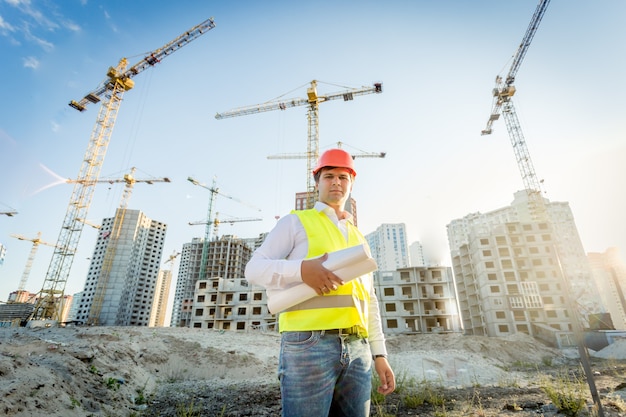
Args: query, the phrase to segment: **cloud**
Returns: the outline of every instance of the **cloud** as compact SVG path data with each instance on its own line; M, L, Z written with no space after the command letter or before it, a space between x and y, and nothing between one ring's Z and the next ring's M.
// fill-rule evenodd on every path
M38 45L43 49L48 52L52 51L54 49L54 45L50 42L46 41L46 40L33 35L29 33L25 33L27 39L33 42Z
M36 69L38 68L40 63L39 62L35 57L30 56L28 57L23 58L23 63L24 67L29 68Z
M54 17L49 17L43 12L32 5L30 0L4 0L9 4L17 9L23 15L20 19L21 23L18 28L3 20L5 19L0 20L0 31L5 35L10 32L21 33L26 40L39 46L49 53L55 46L49 41L45 39L40 35L35 33L42 30L52 33L61 27L56 21ZM64 27L70 30L76 31L78 26L71 22L64 22Z
M71 21L64 21L63 24L64 27L69 30L73 32L79 32L82 30L80 26L77 24Z
M0 14L0 32L1 34L6 36L9 32L14 32L15 30L14 28L11 24L4 20L2 16Z

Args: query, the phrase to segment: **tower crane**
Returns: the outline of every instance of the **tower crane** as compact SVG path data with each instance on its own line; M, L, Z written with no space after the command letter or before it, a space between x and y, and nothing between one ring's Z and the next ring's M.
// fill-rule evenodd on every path
M216 238L218 234L219 223L228 223L232 225L233 223L238 222L262 221L262 218L230 218L219 220L219 212L215 212L215 218L213 221L213 225L214 229L213 233ZM204 221L189 222L189 225L207 225L208 221L204 219Z
M99 225L85 219L79 218L77 218L77 222L78 221L90 226L95 229L100 229L101 227L101 225Z
M124 93L134 87L134 77L200 36L215 27L214 18L209 18L184 33L162 47L151 52L137 63L128 69L128 59L122 58L116 67L110 67L103 82L95 89L87 94L80 101L70 101L69 106L82 112L90 102L94 104L102 101L83 161L70 200L61 228L54 253L35 307L30 319L48 319L59 320L60 313L57 302L63 295L73 261L73 256L76 250L84 224L77 219L86 219L93 195L95 182L98 179Z
M37 251L40 244L52 247L56 247L58 245L41 240L41 232L38 232L36 238L28 238L22 235L16 234L11 234L11 236L20 240L28 241L32 242L32 246L27 261L26 266L24 270L20 281L18 287L18 292L22 293L21 292L25 291L26 284L28 280Z
M9 217L11 217L17 214L18 214L17 211L10 207L6 205L5 206L10 210L4 210L0 211L0 215L5 215Z
M112 267L114 261L121 232L126 212L134 184L138 182L142 182L150 184L157 182L171 182L169 178L136 179L134 175L136 168L132 166L130 174L125 174L122 179L96 180L96 182L100 182L117 183L124 182L125 186L119 208L116 212L111 230L107 238L107 244L101 270L96 285L87 323L93 325L99 324L99 318L103 303Z
M356 153L352 152L350 154L353 159L358 158L386 158L386 152L365 152L361 151L360 153ZM266 158L268 159L303 159L307 157L307 155L303 153L286 153L282 154L271 155ZM340 148L345 144L339 140L337 143L337 147Z
M516 75L546 10L550 0L540 0L520 45L515 54L507 76L503 79L499 74L496 78L496 85L492 91L493 97L492 110L485 129L480 133L483 135L492 134L492 124L503 115L526 191L528 195L529 209L534 220L545 222L550 229L554 230L542 193L541 182L537 178L532 162L513 103L512 98L516 91L514 84ZM578 341L578 351L594 403L597 407L599 417L604 417L602 406L591 370L588 353L583 341L582 330L572 298L569 292L569 283L563 275L563 285L567 302L572 314L572 321L574 332ZM557 258L559 249L554 248Z
M307 208L312 208L315 201L315 185L311 177L311 173L317 162L319 155L319 104L331 100L342 99L345 101L351 101L356 96L364 95L374 93L382 93L382 83L374 83L372 87L366 87L349 89L339 92L323 95L317 94L317 80L313 80L307 90L307 97L282 100L273 100L260 104L233 109L228 111L216 114L214 118L218 119L258 113L275 110L284 110L288 108L306 105L308 109L307 113L308 125L307 166Z
M261 211L261 210L251 205L240 200L222 193L217 187L215 178L214 178L211 186L208 186L189 176L187 180L193 184L209 190L211 194L210 196L206 221L202 222L206 224L205 231L205 236L203 244L199 279L206 279L206 270L208 258L208 252L211 235L211 226L214 222L213 215L213 208L215 199L218 194L224 197L238 202L256 210Z
M480 134L485 135L492 134L492 126L502 113L507 128L525 188L529 198L529 210L535 220L547 220L542 193L541 181L538 180L513 103L512 98L516 91L514 84L516 75L548 6L550 0L540 0L524 36L515 54L509 71L505 78L499 75L495 79L495 86L492 91L493 99L491 114L488 120L486 127Z
M164 264L171 263L169 271L171 273L174 267L175 260L181 253L174 250L173 252L164 263Z

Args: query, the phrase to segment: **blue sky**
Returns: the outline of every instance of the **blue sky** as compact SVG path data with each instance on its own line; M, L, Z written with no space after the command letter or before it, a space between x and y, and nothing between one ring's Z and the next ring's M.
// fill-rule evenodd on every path
M2 93L0 104L0 211L18 210L17 217L0 216L0 241L8 248L4 265L0 266L0 300L17 288L32 245L9 236L13 233L56 243L71 194L71 185L53 183L77 176L97 115L97 104L80 114L66 104L83 97L105 78L107 69L126 56L131 64L212 15L217 27L134 78L135 88L125 94L100 178L120 178L135 166L137 179L170 177L172 183L135 184L129 206L169 225L164 258L194 237L203 237L204 227L187 225L206 217L210 192L185 180L189 175L209 185L214 177L222 193L262 209L261 213L218 194L214 205L221 218L262 217L263 221L222 224L219 233L253 237L272 228L276 217L293 209L294 193L306 189L306 160L267 160L268 155L306 152L307 124L305 107L218 120L213 117L218 112L283 97L305 97L310 80L319 80L320 95L383 82L383 94L359 96L350 102L336 101L320 104L320 149L326 149L341 141L350 152L387 152L386 158L357 159L358 175L353 195L357 202L360 228L367 234L383 223L406 223L409 243L420 240L431 257L447 262L446 224L469 213L490 211L508 205L523 185L503 121L496 122L492 136L480 136L490 112L494 76L506 73L538 2L529 0L512 1L414 0L318 2L270 1L48 1L0 0L0 37ZM552 0L517 76L515 103L538 177L543 179L548 199L569 202L586 252L601 252L614 245L625 252L626 174L626 88L623 84L626 1ZM123 184L97 186L87 220L96 223L113 215L121 200ZM69 294L82 289L97 232L86 225L66 289ZM40 245L26 289L35 292L41 290L53 248Z

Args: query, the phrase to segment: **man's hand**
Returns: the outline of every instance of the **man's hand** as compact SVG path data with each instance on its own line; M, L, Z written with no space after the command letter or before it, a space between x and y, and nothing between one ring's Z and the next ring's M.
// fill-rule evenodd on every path
M395 390L396 385L395 378L393 371L386 358L381 357L375 359L375 369L379 377L380 385L377 390L380 394L387 395L391 393Z
M302 281L315 290L318 295L323 295L330 292L332 290L336 290L339 285L343 285L345 283L331 271L325 268L322 264L327 260L328 254L326 253L321 257L302 261L301 266L301 273Z

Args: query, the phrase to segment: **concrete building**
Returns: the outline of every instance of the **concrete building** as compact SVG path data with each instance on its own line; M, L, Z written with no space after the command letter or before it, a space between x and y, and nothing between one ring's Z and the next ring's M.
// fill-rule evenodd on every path
M456 299L452 269L448 267L401 267L396 271L384 271L375 282L376 291L379 301L384 334L448 333L461 331L460 319Z
M189 243L183 245L172 311L171 327L189 327L191 323L194 295L197 280L218 277L226 279L238 279L244 277L245 266L251 257L253 249L249 245L250 240L244 240L232 235L227 235L209 242L206 266L206 277L201 277L200 272L204 240L196 237Z
M67 320L69 322L76 322L76 318L78 314L78 309L80 302L82 298L82 292L78 292L78 293L73 294L73 301L69 308Z
M591 270L580 241L571 211L567 203L552 203L545 199L546 208L552 221L552 228L545 222L534 221L530 216L526 191L517 192L511 205L485 214L475 213L453 221L447 225L448 236L463 328L467 334L494 336L503 336L520 332L529 334L560 346L571 343L572 319L570 300L576 300L579 315L583 320L583 326L589 314L603 310L598 291L591 277Z
M375 286L379 299L383 329L386 334L407 334L460 332L461 328L453 283L452 270L448 267L410 267L383 274L383 279L376 282ZM268 312L265 288L250 285L244 278L225 279L220 277L206 279L196 281L193 301L188 302L184 309L190 313L189 327L209 329L247 331L252 330L277 331L277 316Z
M161 261L167 226L163 223L151 219L139 210L117 209L115 218L107 218L103 220L99 233L81 299L77 309L76 320L83 323L113 326L149 326L159 269Z
M165 323L168 299L169 297L172 278L172 271L169 269L161 269L158 274L157 281L155 288L155 296L150 317L149 327L163 327Z
M409 250L410 266L416 267L423 266L427 266L427 262L424 254L424 250L422 245L419 241L415 241L409 246Z
M618 248L613 247L608 249L603 253L588 253L588 258L590 262L596 284L600 289L600 293L607 311L610 316L612 327L616 330L626 330L626 267L620 258ZM610 323L606 323L603 327Z
M0 241L0 266L2 266L4 262L6 255L6 248Z
M378 271L394 271L400 268L408 267L410 263L405 226L404 222L396 224L382 224L374 231L364 236L369 245L372 257L374 258L378 266Z
M243 278L228 278L215 277L197 281L191 311L190 327L195 328L244 331L251 330L276 331L277 327L276 315L270 314L267 307L266 291L263 287L252 286Z

